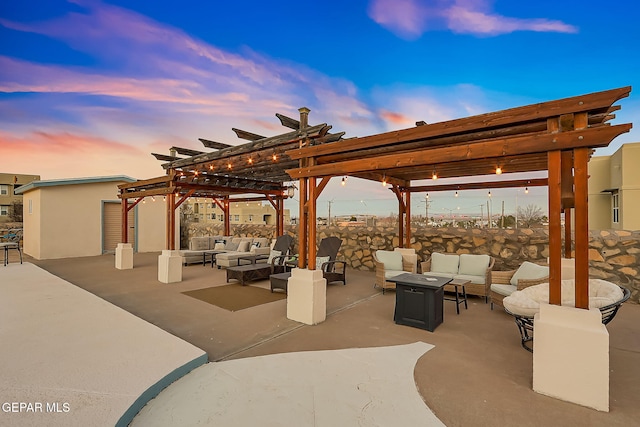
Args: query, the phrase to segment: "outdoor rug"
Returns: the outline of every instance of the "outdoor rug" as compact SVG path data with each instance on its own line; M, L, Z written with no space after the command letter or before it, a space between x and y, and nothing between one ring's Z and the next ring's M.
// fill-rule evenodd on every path
M237 311L267 303L281 300L286 298L286 294L282 293L272 293L270 290L253 286L243 286L239 284L231 284L229 285L218 286L184 292L183 294L200 300L230 311Z

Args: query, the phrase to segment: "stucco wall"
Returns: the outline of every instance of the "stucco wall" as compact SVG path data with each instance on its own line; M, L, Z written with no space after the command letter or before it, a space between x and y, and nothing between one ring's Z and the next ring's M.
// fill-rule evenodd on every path
M24 193L24 213L23 217L24 233L23 247L25 253L37 259L52 259L74 257L102 255L103 239L103 201L121 202L117 199L118 190L117 185L123 182L111 181L66 185L55 185L35 188ZM137 229L137 251L142 252L159 251L165 248L165 225L166 217L164 203L159 202L136 205L137 215L136 223ZM33 210L28 212L30 202Z
M421 227L412 230L412 247L416 249L419 259L425 260L432 252L473 253L489 254L495 258L495 270L504 270L515 269L524 261L543 262L548 258L549 244L548 229L521 229L513 230L491 229L429 228ZM640 303L640 231L605 230L590 232L590 277L601 278L623 285L632 291L632 301ZM317 230L318 241L324 237L335 236L342 238L343 242L339 256L353 268L363 270L373 270L372 252L381 249L389 250L398 246L397 227L329 227L319 226ZM265 237L272 238L276 227L243 225L231 229L233 235ZM222 234L221 228L213 227L200 227L193 223L189 229L189 236L214 235ZM294 226L287 226L287 232L297 238L298 229Z

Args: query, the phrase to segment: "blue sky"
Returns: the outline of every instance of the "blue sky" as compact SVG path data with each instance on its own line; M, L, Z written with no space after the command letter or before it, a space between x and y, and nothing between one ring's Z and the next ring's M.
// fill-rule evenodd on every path
M234 127L269 136L284 132L274 113L296 117L299 106L311 108L310 123L327 122L350 138L410 127L419 119L429 123L635 84L640 77L638 4L630 0L604 3L582 0L521 2L515 1L454 0L250 1L162 1L27 0L0 2L0 150L4 172L38 174L44 179L125 174L142 180L165 173L150 152L166 153L172 145L201 149L199 137L240 145L230 128ZM321 196L318 214L325 215L330 200L333 214L386 214L397 211L397 203L388 188L352 179L343 189L336 177ZM477 212L487 199L485 192L465 192L455 199L452 194L431 195L431 211L449 215L448 209ZM634 122L640 111L637 93L621 101L616 123ZM506 212L515 210L516 190L494 190L493 204L505 201ZM538 189L519 195L518 204L535 203L546 209L546 191ZM640 142L638 126L597 154L610 154L624 142ZM424 212L424 195L414 195L413 213Z

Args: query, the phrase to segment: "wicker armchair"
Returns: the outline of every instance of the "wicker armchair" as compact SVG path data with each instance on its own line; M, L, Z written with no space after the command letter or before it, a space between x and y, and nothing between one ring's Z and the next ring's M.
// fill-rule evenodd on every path
M373 253L373 259L376 273L374 287L382 288L383 295L386 289L395 289L396 286L395 282L388 282L386 279L386 273L384 264L375 256L377 251ZM404 272L413 273L417 273L417 254L415 254L415 250L411 249L395 248L394 251L402 253L402 266Z
M511 280L517 270L510 270L508 271L493 271L491 284L500 285L511 285ZM522 290L531 286L549 282L549 276L547 275L543 277L532 279L524 279L522 278L517 281L517 286L513 287L513 291L518 290ZM490 288L491 308L492 310L495 305L504 309L503 300L507 295L497 292L493 289Z

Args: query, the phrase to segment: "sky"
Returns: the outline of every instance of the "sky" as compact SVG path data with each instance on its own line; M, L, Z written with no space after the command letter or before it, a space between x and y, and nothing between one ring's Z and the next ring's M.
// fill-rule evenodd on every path
M40 0L6 1L0 1L0 155L2 172L40 175L44 179L123 175L141 179L164 175L164 168L150 153L166 153L172 145L206 151L197 138L204 138L236 145L246 142L235 137L233 127L268 136L286 132L275 116L276 112L297 119L299 107L310 107L310 124L327 123L347 137L364 136L414 126L416 121L437 122L630 85L640 91L639 4L634 0L622 0L605 4L589 0L539 0L534 2L475 0L406 0L244 1ZM318 199L318 216L347 214L386 215L397 212L397 201L388 188L351 177L343 188L335 177ZM523 189L495 189L490 200L485 191L464 191L457 198L450 192L429 195L429 215L451 216L460 212L473 213L489 209L511 213L519 206L534 204L546 210L546 188L536 188L525 194ZM622 107L613 123L634 123L640 112L640 97L633 90L630 97L617 102ZM609 155L626 142L640 142L640 124L595 155ZM415 215L426 210L426 194L412 196L412 210ZM284 205L297 215L295 199Z

